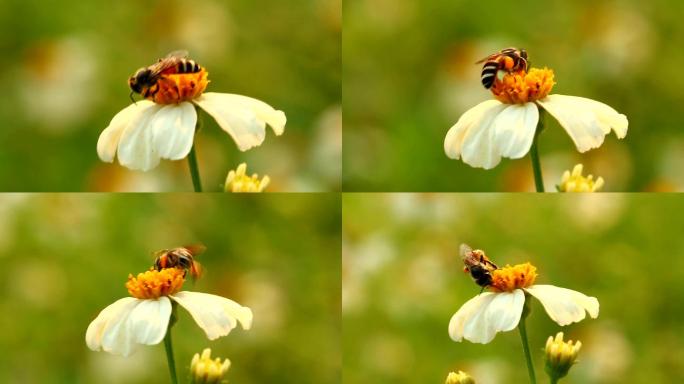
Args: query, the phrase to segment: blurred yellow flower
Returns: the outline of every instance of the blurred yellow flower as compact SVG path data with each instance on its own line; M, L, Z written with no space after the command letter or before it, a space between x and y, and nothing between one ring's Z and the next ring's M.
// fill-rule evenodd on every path
M201 356L197 352L192 359L190 369L190 378L192 384L217 384L222 382L224 376L231 366L230 359L225 359L222 363L220 358L211 359L211 349L207 348L203 350Z
M250 309L224 297L197 292L179 291L184 281L184 270L176 268L168 268L160 271L152 270L138 274L135 278L130 274L126 286L132 297L123 298L106 307L88 326L85 339L89 349L96 351L100 350L129 357L141 345L154 345L159 343L165 338L172 310L171 299L186 309L210 340L226 335L240 323L245 330L251 327L253 314Z
M228 174L225 182L224 189L225 192L243 193L254 193L263 192L270 182L270 178L266 174L260 181L257 174L250 176L246 175L246 170L247 166L246 163L241 163L236 170L231 170Z
M527 296L531 295L538 299L551 319L562 326L583 320L586 316L585 310L593 319L599 315L599 303L597 299L572 290L551 285L534 285L536 277L536 268L529 263L512 266L508 266L494 270L492 274L492 284L490 288L495 292L486 292L478 295L466 302L451 318L448 329L450 337L455 341L460 341L464 338L474 343L488 344L499 331L510 331L517 327L521 317Z
M580 153L601 146L606 135L614 131L618 138L624 138L627 132L628 122L626 116L617 112L608 105L586 98L553 94L549 95L555 82L553 70L532 68L528 72L522 71L509 73L504 71L498 72L491 90L496 100L487 100L477 105L464 113L455 125L450 128L444 140L444 151L449 158L462 160L473 167L491 169L499 163L502 157L514 159L522 158L529 152L536 134L540 113L539 108L543 108L555 117L571 138Z
M585 178L582 174L583 168L583 164L576 164L571 172L567 170L563 173L561 182L558 186L558 190L561 192L595 192L600 190L604 185L604 181L602 177L599 177L595 180L593 180L593 175L589 175Z

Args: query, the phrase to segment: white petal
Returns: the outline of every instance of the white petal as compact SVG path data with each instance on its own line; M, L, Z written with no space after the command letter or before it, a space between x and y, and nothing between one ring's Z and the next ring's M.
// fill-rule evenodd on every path
M605 136L613 129L619 139L626 136L628 124L626 116L619 113L607 105L594 100L574 96L556 95L549 95L544 99L536 101L555 117L570 136L580 152L584 152L590 149L599 147L603 142Z
M147 171L157 166L160 160L160 156L155 148L153 139L154 135L151 124L157 114L164 106L153 103L140 105L141 101L139 103L141 110L133 118L125 129L120 140L117 153L120 164L134 170L140 170Z
M283 111L276 110L266 103L260 100L241 95L231 94L213 93L209 92L202 95L208 95L211 97L217 97L217 95L225 101L223 102L239 105L243 108L251 110L257 118L267 123L273 130L276 135L281 135L284 131L287 119Z
M86 343L91 350L103 350L108 352L127 356L134 352L140 344L150 345L159 344L165 335L171 311L171 305L169 299L165 297L155 300L142 300L129 297L118 300L103 310L89 326L86 333Z
M525 298L522 290L498 293L489 292L478 295L464 304L452 317L449 324L449 336L456 341L460 341L464 338L475 343L489 343L499 331L510 331L518 325L522 311Z
M234 102L234 98L228 94L212 93L206 93L197 98L193 101L215 119L219 126L231 136L241 151L245 151L251 148L261 145L265 137L265 121L258 118L255 112L241 104Z
M445 138L444 147L448 157L456 159L462 157L464 162L474 167L481 167L487 169L492 168L498 164L501 156L493 140L494 131L492 129L493 122L500 112L506 108L506 105L496 100L488 100L477 105L464 113L456 124L450 128Z
M533 103L527 103L520 105L518 104L510 105L500 112L493 123L493 127L496 143L502 156L515 159L525 156L529 151L533 141L539 117L539 113L537 105Z
M152 121L150 122L152 131L154 148L161 158L175 160L179 160L185 158L191 150L193 142L197 117L193 104L187 102L183 102L178 104L171 104L163 106L155 115Z
M594 297L589 297L579 292L550 285L532 285L525 290L538 299L542 304L550 318L560 325L563 326L583 320L586 316L585 311L589 313L592 318L596 318L599 313L599 301Z
M115 115L108 126L100 135L97 144L97 150L99 158L103 161L108 162L112 162L116 153L120 138L125 129L133 118L136 115L155 103L145 100L127 107Z
M176 294L171 297L188 311L196 322L205 332L210 341L220 337L229 334L231 330L237 326L238 320L243 328L248 329L251 327L253 315L251 310L229 299L219 296L204 293L183 291Z

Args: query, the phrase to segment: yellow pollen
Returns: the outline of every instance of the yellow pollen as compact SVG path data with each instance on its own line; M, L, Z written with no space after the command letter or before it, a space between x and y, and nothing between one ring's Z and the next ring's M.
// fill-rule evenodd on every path
M203 67L199 72L193 73L171 74L165 75L160 78L155 86L158 87L158 91L148 97L148 98L158 104L175 104L193 99L198 97L204 92L209 82L208 78L208 73Z
M491 272L492 279L491 290L498 292L510 292L516 289L524 288L533 285L537 277L536 268L529 263L525 263L512 266L508 265L505 267L495 270Z
M231 170L227 176L224 188L224 192L245 193L255 193L262 192L266 188L270 181L270 178L266 175L260 180L256 173L249 177L246 173L246 163L241 163L235 171Z
M491 90L495 97L503 103L510 104L522 104L535 101L546 97L552 89L555 83L553 71L545 67L544 69L532 68L526 73L522 71L505 74L502 79L496 78Z
M162 296L167 296L176 293L181 289L184 282L184 270L177 268L167 268L160 271L152 269L143 273L139 273L136 278L130 274L125 285L131 296L140 299L156 299Z

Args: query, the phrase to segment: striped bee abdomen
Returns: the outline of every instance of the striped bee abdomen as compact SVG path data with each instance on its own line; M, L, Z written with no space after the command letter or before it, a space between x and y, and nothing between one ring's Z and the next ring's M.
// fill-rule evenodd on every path
M195 73L200 71L202 67L193 60L185 59L181 59L177 66L178 73Z
M487 89L491 88L495 80L497 73L499 70L499 62L494 60L490 61L486 61L483 67L481 74L481 81L484 87Z

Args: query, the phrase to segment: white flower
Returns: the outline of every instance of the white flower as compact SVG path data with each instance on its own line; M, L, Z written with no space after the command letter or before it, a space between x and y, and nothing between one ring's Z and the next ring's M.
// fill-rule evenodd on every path
M447 156L453 159L461 159L470 166L491 169L499 163L502 157L516 159L525 156L531 148L539 119L539 107L543 108L555 118L570 136L579 152L585 152L601 145L606 135L613 131L619 139L626 137L628 125L627 117L607 105L590 99L580 97L548 94L554 85L553 72L547 69L532 68L528 73L521 74L517 73L504 75L503 79L495 81L492 91L498 100L487 100L475 106L463 114L456 124L448 130L444 143L444 149Z
M120 164L134 170L148 171L157 166L161 159L177 160L185 158L189 153L193 145L197 115L194 105L198 106L214 118L219 126L232 137L241 152L262 144L265 138L265 125L270 125L276 135L282 135L286 122L286 117L284 113L259 100L240 95L221 93L202 93L208 83L206 70L202 69L199 73L169 75L155 86L160 89L151 98L158 102L146 100L140 101L127 107L115 115L109 125L100 135L97 145L97 151L101 161L112 162L117 155Z
M154 345L161 342L166 334L172 310L171 299L187 310L195 321L204 331L209 341L227 335L240 323L243 329L251 328L253 315L250 309L224 297L204 293L184 291L176 292L182 285L182 276L172 276L170 284L159 289L159 285L167 284L168 275L180 270L172 268L160 272L150 271L138 275L137 282L133 279L135 287L129 286L132 276L127 284L130 292L144 298L129 297L123 298L106 307L88 326L85 339L89 349L96 351L104 351L129 357L141 345ZM145 283L147 287L156 285L158 289L151 293L149 288L141 288ZM140 289L145 291L140 296ZM156 284L148 283L156 280Z
M282 135L286 122L285 114L258 100L244 96L211 92L203 94L190 102L186 101L176 104L157 104L145 99L129 106L115 115L109 125L100 135L97 146L98 155L102 161L112 162L117 155L120 164L134 170L148 171L157 166L161 159L178 160L185 158L191 150L195 133L197 115L192 103L199 106L215 119L219 126L231 136L241 151L261 145L265 138L265 129L266 123L271 126L276 135Z
M536 268L528 264L523 264L497 270L503 275L499 281L495 275L493 286L498 287L499 292L486 292L478 295L466 302L451 318L448 329L450 337L455 341L465 339L474 343L489 343L499 331L510 331L517 327L521 317L526 298L526 293L538 299L551 319L562 326L583 320L588 312L591 318L596 318L599 313L599 304L597 299L572 290L551 285L531 285L536 277ZM506 273L510 276L522 276L522 278L506 278ZM511 286L512 281L519 285Z

